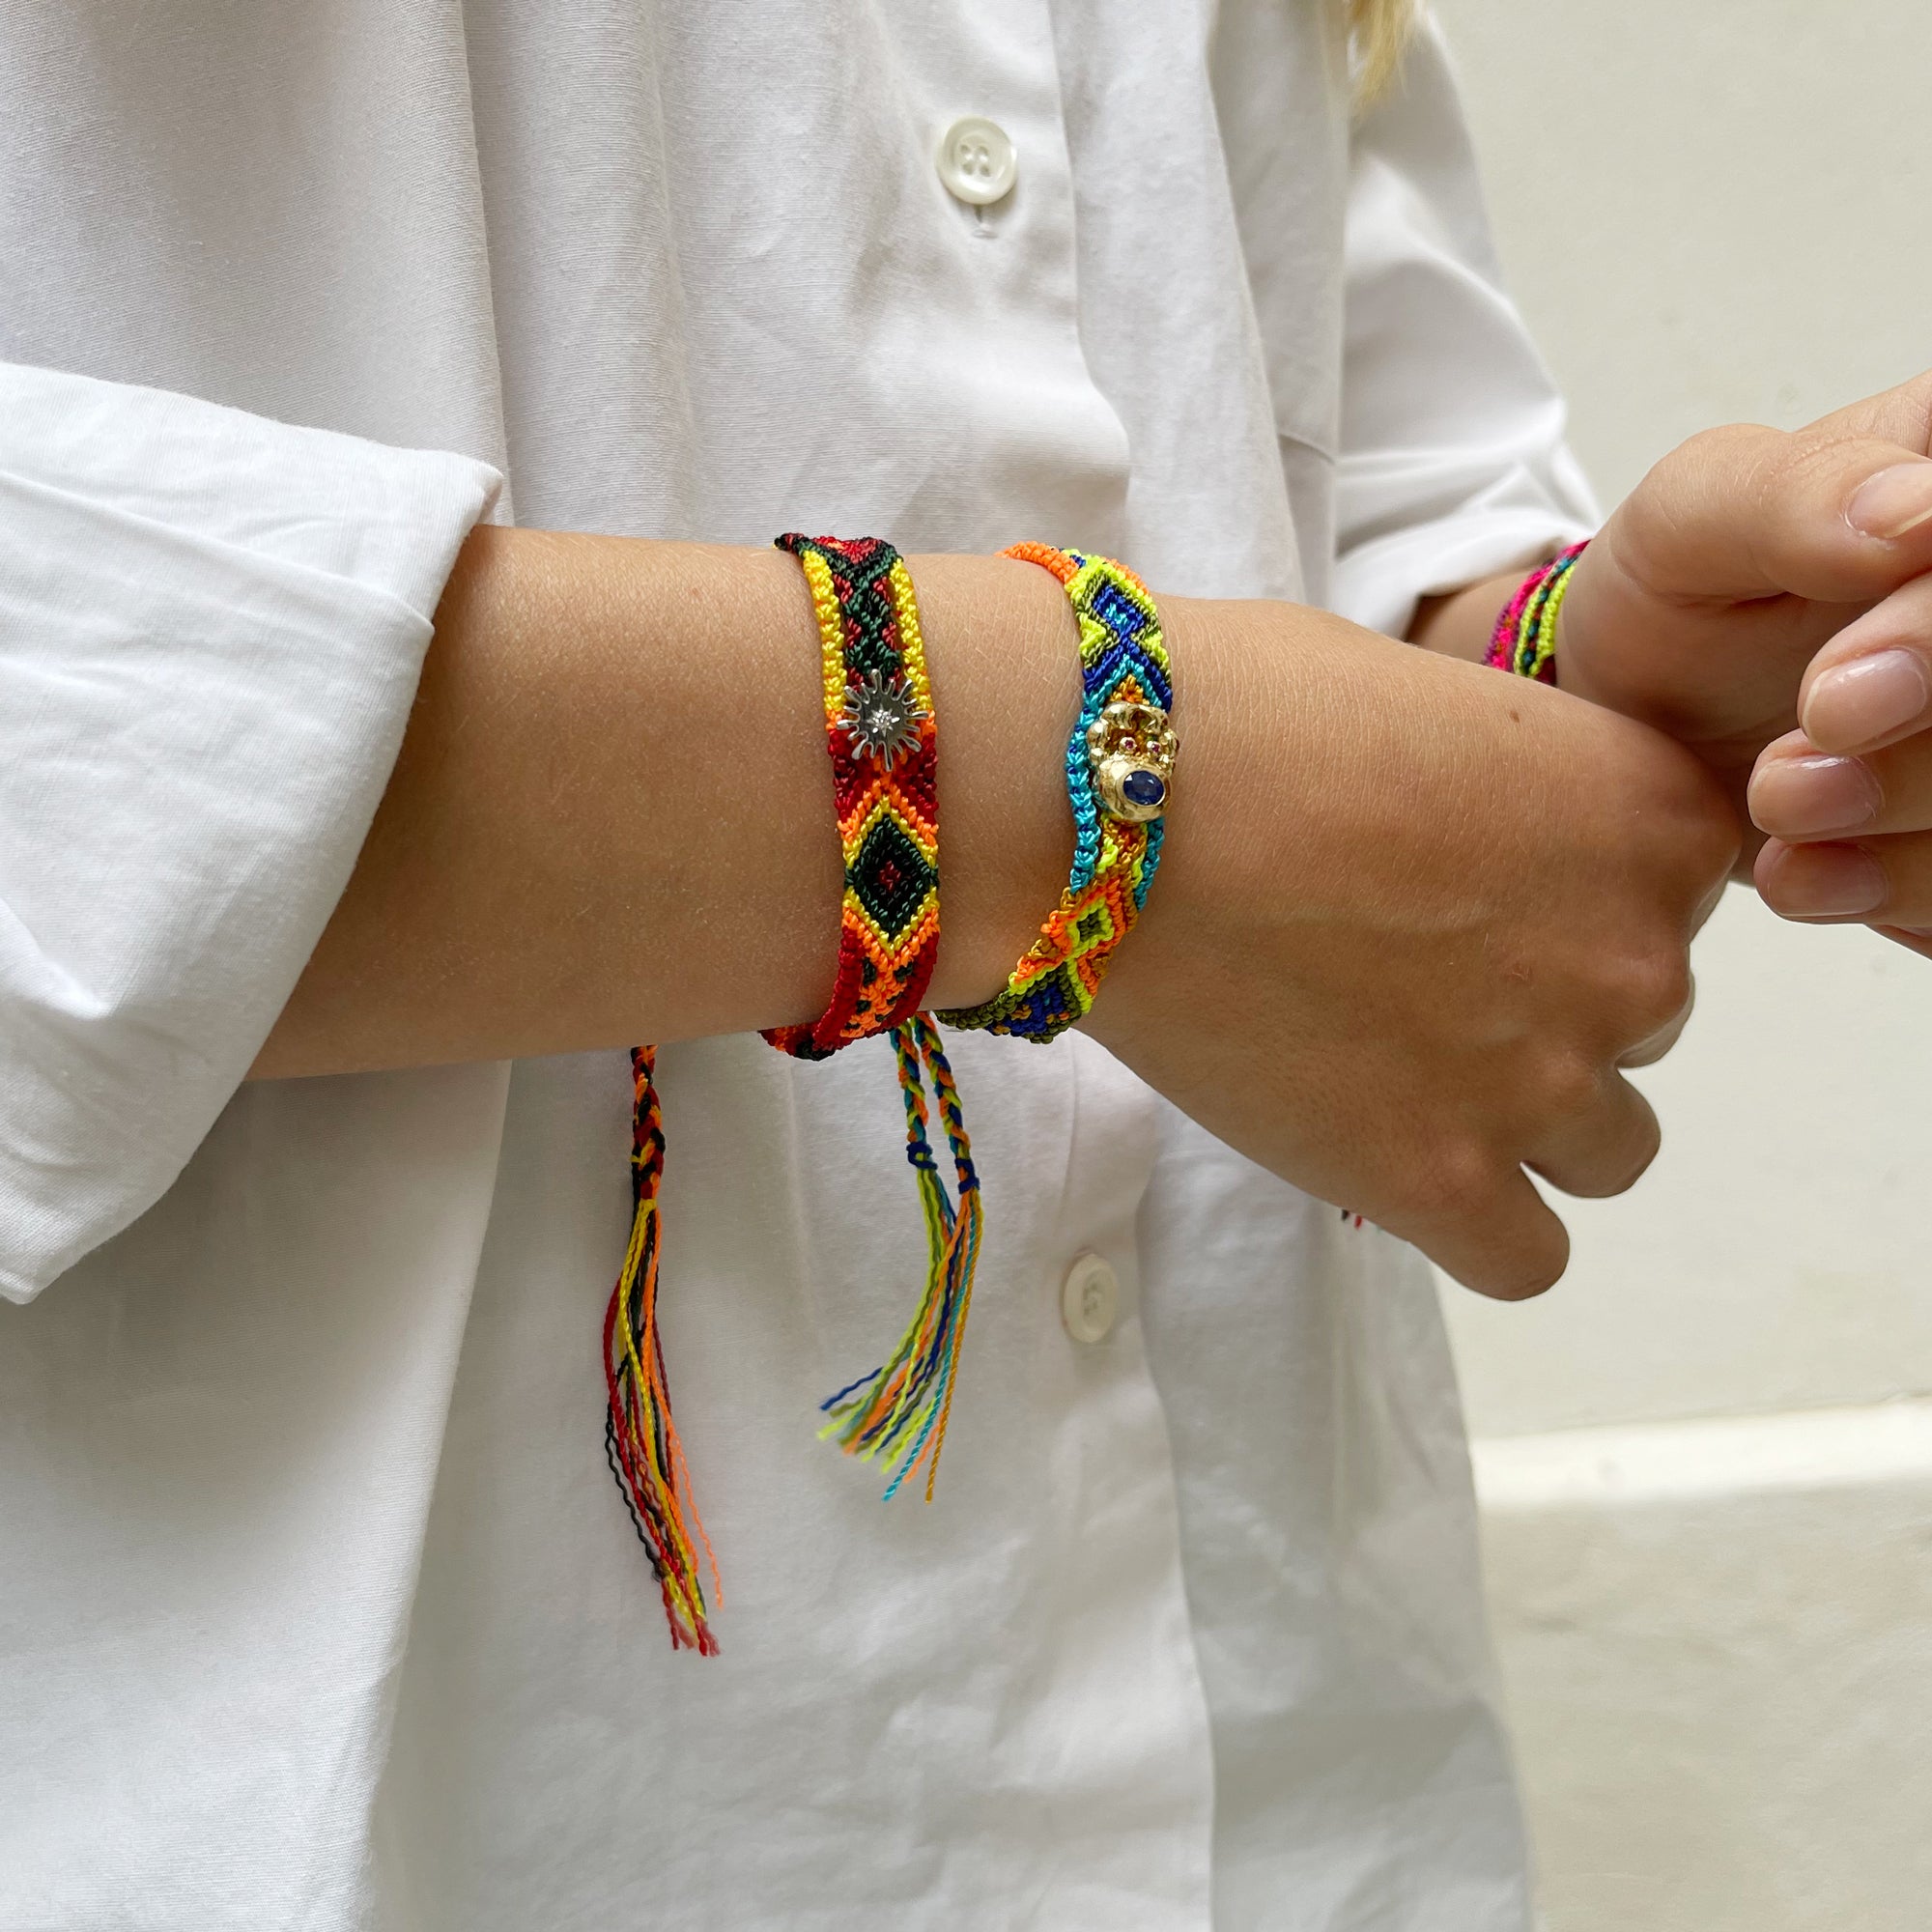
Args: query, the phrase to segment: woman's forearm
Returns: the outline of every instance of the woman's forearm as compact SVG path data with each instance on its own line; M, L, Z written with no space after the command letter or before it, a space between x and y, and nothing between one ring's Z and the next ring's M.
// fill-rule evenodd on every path
M1615 1068L1667 1041L1685 1008L1685 942L1735 851L1735 825L1700 764L1655 733L1556 691L1406 647L1303 606L1163 600L1183 745L1157 887L1091 1019L1094 1036L1202 1125L1271 1169L1420 1244L1459 1277L1498 1293L1533 1293L1561 1270L1563 1231L1520 1170L1587 1194L1624 1187L1655 1150L1655 1122ZM815 628L798 566L780 554L491 529L473 533L447 586L403 752L354 876L255 1071L288 1075L538 1055L731 1032L817 1017L834 980L840 884ZM945 937L931 1005L974 1005L997 990L1063 887L1072 847L1064 753L1080 696L1073 617L1053 577L1023 562L932 555L912 558L939 724Z
M824 1008L836 963L840 867L824 739L816 631L802 573L782 553L483 526L471 533L447 582L404 746L348 889L253 1071L285 1076L533 1055L739 1031L814 1017ZM1080 699L1073 621L1057 584L1033 566L997 558L932 554L912 559L940 725L945 937L930 996L934 1007L975 1004L994 991L1058 895L1072 838L1061 780L1063 745ZM1479 657L1508 586L1500 582L1425 605L1415 640L1451 655Z
M799 566L781 553L486 527L473 531L448 582L402 753L348 889L253 1071L284 1076L552 1053L729 1032L813 1018L825 1007L836 963L840 874L813 617ZM1062 753L1080 697L1074 625L1058 584L1033 566L991 557L912 557L939 724L945 940L931 992L934 1006L972 1004L995 991L1057 895L1072 848Z

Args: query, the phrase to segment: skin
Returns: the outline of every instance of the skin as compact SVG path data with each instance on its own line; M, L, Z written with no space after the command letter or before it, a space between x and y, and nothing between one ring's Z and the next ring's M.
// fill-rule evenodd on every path
M1655 1152L1656 1122L1618 1070L1666 1050L1689 1007L1686 949L1734 858L1787 918L1864 922L1932 954L1932 375L1790 434L1743 425L1697 437L1661 463L1596 539L1573 579L1560 637L1561 695L1476 669L1513 577L1431 601L1417 616L1414 652L1297 607L1161 600L1179 664L1183 758L1160 886L1090 1026L1120 1057L1219 1135L1320 1196L1350 1203L1488 1293L1532 1293L1561 1273L1566 1237L1525 1171L1584 1195L1627 1187ZM406 746L353 882L255 1070L278 1076L546 1053L748 1029L815 1015L830 981L839 880L830 827L798 803L825 790L813 633L796 566L776 554L523 531L478 530L452 574ZM972 1005L997 987L1064 877L1070 842L1057 762L1077 699L1070 614L1044 574L994 558L913 558L945 746L946 941L932 1005ZM1740 851L1726 799L1755 822Z
M1558 661L1563 688L1671 733L1703 759L1748 823L1739 870L1783 917L1809 923L1863 923L1932 958L1932 373L1788 433L1744 424L1708 432L1667 456L1614 516L1579 563L1561 619ZM1512 577L1425 606L1415 636L1431 647L1479 658Z
M1563 613L1558 665L1565 689L1662 728L1692 749L1752 822L1741 858L1767 902L1785 917L1811 923L1865 923L1932 956L1932 373L1788 434L1747 424L1706 433L1667 457L1615 515L1580 563ZM1904 703L1887 723L1875 714L1882 688L1902 690ZM1872 669L1896 653L1898 668Z
M814 1017L829 999L842 879L825 747L817 634L800 567L784 554L480 526L464 545L436 616L436 633L401 754L346 894L253 1070L281 1076L538 1055L740 1031ZM1001 983L1065 875L1072 846L1059 760L1079 696L1078 659L1064 593L1044 571L1000 558L913 559L943 748L946 938L930 1004L971 1003Z
M1582 1195L1626 1188L1656 1151L1656 1121L1619 1070L1667 1047L1689 1005L1688 944L1733 863L1736 820L1704 766L1656 732L1577 698L1397 643L1300 606L1164 599L1183 742L1158 890L1095 1010L1092 1031L1176 1104L1276 1172L1415 1241L1463 1282L1501 1296L1537 1293L1562 1272L1568 1240L1524 1170ZM813 625L798 567L782 554L483 528L468 541L446 591L405 747L354 878L255 1069L281 1076L624 1046L813 1018L829 993L839 892ZM912 557L941 735L946 940L930 1004L973 1004L997 989L1064 881L1072 844L1059 761L1078 702L1074 622L1048 574L998 558Z

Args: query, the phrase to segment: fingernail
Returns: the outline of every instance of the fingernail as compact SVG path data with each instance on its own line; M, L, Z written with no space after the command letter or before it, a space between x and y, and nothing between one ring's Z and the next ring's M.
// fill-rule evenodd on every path
M1883 797L1873 773L1857 759L1821 755L1774 758L1761 763L1750 780L1747 801L1752 821L1766 833L1785 838L1812 838L1857 831L1875 819Z
M1916 653L1893 648L1849 662L1823 673L1814 683L1805 700L1801 724L1813 742L1849 748L1865 744L1914 724L1932 704L1932 691L1923 663Z
M1881 471L1862 484L1851 498L1846 515L1853 526L1862 534L1882 540L1896 540L1932 520L1932 461L1908 462Z
M1783 852L1762 887L1763 896L1775 911L1793 919L1845 918L1869 913L1882 904L1887 894L1887 876L1877 861L1855 847L1819 846L1796 847Z

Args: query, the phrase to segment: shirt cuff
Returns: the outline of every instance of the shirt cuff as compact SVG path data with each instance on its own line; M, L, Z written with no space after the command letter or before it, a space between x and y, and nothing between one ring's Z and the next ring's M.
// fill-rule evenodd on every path
M1395 638L1407 637L1422 599L1460 590L1486 578L1516 570L1527 571L1592 534L1593 525L1548 508L1502 508L1466 513L1364 543L1337 561L1332 608L1354 622Z
M495 505L502 478L490 465L450 453L402 450L151 389L0 363L0 1296L24 1301L147 1208L171 1184L247 1071L341 895L398 751L441 589L465 536Z

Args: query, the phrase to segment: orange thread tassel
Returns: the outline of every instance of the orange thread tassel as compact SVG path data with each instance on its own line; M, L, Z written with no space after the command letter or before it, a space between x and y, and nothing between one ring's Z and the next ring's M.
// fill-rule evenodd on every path
M657 1321L660 1217L657 1204L666 1146L654 1078L654 1048L639 1047L632 1052L634 1079L633 1223L626 1256L607 1308L604 1329L604 1361L608 1401L606 1438L608 1460L658 1581L674 1648L691 1647L707 1656L717 1655L696 1551L700 1547L722 1607L723 1598L714 1555L690 1492L690 1477L674 1424Z

